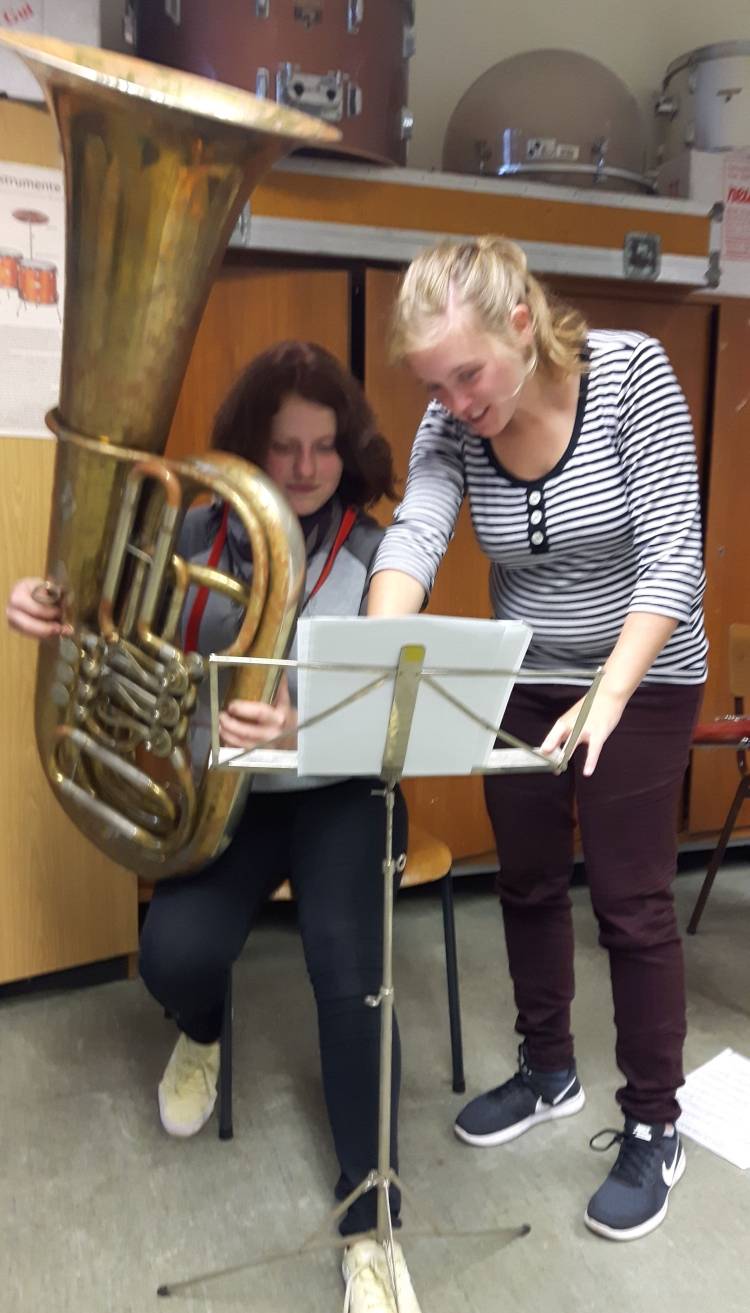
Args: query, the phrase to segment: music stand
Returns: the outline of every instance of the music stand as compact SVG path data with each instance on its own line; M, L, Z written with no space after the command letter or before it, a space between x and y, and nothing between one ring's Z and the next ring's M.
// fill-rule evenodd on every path
M209 657L211 716L210 769L242 769L256 773L295 772L301 756L306 762L304 774L342 775L322 741L317 754L274 747L274 739L262 749L245 750L221 747L219 737L220 669L249 664L297 671L304 677L300 685L298 744L309 732L347 712L351 718L349 741L361 741L362 704L380 690L387 689L387 718L382 730L379 772L362 755L362 769L353 769L349 760L346 774L380 775L385 806L382 979L378 994L364 999L365 1006L381 1008L378 1162L328 1217L336 1223L356 1200L373 1189L377 1191L377 1222L375 1230L336 1239L323 1238L324 1227L295 1249L160 1287L157 1294L166 1296L236 1272L329 1247L345 1247L367 1237L382 1246L397 1309L398 1305L389 1187L394 1184L415 1209L429 1217L429 1230L420 1232L408 1227L410 1234L443 1237L493 1235L504 1244L529 1233L529 1225L461 1232L443 1230L421 1203L417 1204L390 1164L393 1012L394 1008L393 951L394 876L405 867L406 856L393 854L393 818L396 787L405 774L491 774L537 771L559 774L565 770L583 729L603 671L576 670L535 671L524 674L524 682L587 681L588 689L565 749L549 756L505 731L498 720L493 723L455 691L455 681L505 681L500 700L503 712L532 632L526 626L496 621L463 621L446 617L412 616L385 621L355 617L310 619L299 622L300 649L312 659ZM480 761L451 771L428 769L405 770L420 694L427 690L485 734L487 749ZM377 626L387 626L396 642L395 658L384 663L376 657L357 661L316 660L316 637L325 631L346 652L350 635L363 636L363 623L373 635ZM463 628L471 639L463 648L473 659L460 665L427 665L428 648L434 648L441 621L457 632ZM478 626L514 632L514 665L497 668L482 662ZM306 715L306 705L316 673L344 678L356 676L358 686L333 702ZM508 747L492 747L497 739Z

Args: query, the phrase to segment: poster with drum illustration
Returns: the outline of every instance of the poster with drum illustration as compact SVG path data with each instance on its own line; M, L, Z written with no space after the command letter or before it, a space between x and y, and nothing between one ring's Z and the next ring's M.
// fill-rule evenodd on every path
M44 423L45 412L57 403L62 339L62 309L64 289L64 203L62 174L57 170L0 162L0 436L51 436Z

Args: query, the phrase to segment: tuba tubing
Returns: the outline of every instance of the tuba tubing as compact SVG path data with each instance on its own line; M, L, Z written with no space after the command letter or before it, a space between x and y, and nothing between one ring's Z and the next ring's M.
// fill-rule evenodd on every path
M208 864L227 844L243 808L249 782L232 771L208 770L191 751L192 728L206 674L202 657L181 650L180 614L191 586L214 587L236 602L241 623L227 655L283 656L290 641L304 577L304 546L298 522L277 488L250 462L219 452L175 462L162 457L200 317L226 245L249 195L274 162L298 145L334 146L340 133L322 122L235 89L129 57L47 38L2 33L0 43L18 54L38 79L58 127L64 163L66 200L66 269L60 401L47 420L57 439L47 561L48 587L61 595L68 634L40 648L35 701L36 735L40 758L55 795L76 825L111 858L150 881L190 872ZM176 547L186 509L206 492L227 502L249 535L254 565L251 586L182 559ZM231 679L225 698L272 699L279 677L271 668L243 667Z

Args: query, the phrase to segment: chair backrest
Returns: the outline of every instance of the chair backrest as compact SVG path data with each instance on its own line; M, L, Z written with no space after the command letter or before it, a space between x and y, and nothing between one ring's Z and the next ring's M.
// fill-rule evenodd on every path
M750 624L732 624L729 628L729 645L730 691L732 696L750 704Z

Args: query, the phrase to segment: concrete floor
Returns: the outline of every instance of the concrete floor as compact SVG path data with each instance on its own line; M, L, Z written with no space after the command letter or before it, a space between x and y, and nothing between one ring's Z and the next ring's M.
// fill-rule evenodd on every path
M342 1292L335 1255L327 1252L230 1275L163 1302L154 1295L158 1284L229 1266L299 1243L324 1222L336 1173L318 1083L315 1017L293 918L275 909L254 936L236 972L235 1141L219 1143L214 1120L193 1142L170 1141L158 1124L154 1091L172 1042L173 1031L138 982L10 997L0 1000L0 1313L146 1313L171 1307L180 1313L320 1313L341 1308ZM585 1204L615 1156L590 1152L587 1139L602 1127L620 1125L612 1096L617 1081L608 980L585 889L574 890L578 952L577 1053L589 1101L580 1116L533 1131L511 1145L488 1151L469 1150L452 1136L451 1121L464 1099L451 1092L439 901L427 890L402 897L398 914L396 975L405 1059L401 1125L402 1174L411 1191L448 1226L486 1228L531 1224L531 1234L503 1245L494 1239L428 1240L402 1235L423 1313L495 1313L495 1309L560 1313L703 1313L707 1307L733 1313L750 1308L747 1276L750 1176L687 1141L688 1172L673 1197L667 1222L650 1237L630 1245L614 1245L589 1234L581 1221ZM729 1045L750 1056L750 867L746 851L729 859L716 884L698 936L687 942L690 1025L685 1067L690 1070ZM496 906L486 882L460 882L456 895L468 1096L505 1078L516 1063L511 1004ZM702 874L695 868L678 879L679 915L684 926Z

